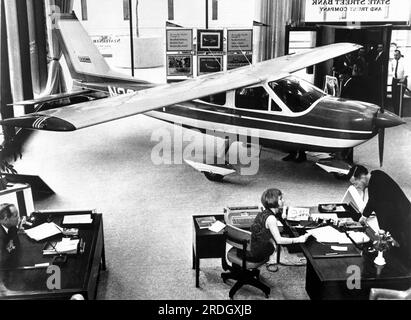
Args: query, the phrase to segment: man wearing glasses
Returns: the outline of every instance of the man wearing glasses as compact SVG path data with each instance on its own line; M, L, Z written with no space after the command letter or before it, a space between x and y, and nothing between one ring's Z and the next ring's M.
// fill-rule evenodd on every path
M399 241L401 252L408 261L411 261L411 203L405 194L396 182L388 175L382 171L378 170L370 172L363 166L353 166L348 174L352 185L363 192L368 188L368 193L369 199L364 209L360 222L365 223L367 219L373 212L376 214L380 228L391 233L395 240Z

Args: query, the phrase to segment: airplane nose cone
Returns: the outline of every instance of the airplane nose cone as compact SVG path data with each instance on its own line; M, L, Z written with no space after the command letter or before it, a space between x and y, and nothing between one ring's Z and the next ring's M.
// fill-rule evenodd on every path
M405 122L398 116L390 112L386 111L383 113L379 112L377 115L375 125L376 123L376 127L381 129L394 127L405 124Z

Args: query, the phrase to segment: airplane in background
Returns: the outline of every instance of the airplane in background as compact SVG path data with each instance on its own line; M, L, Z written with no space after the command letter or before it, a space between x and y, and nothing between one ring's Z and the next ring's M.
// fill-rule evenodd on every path
M351 164L348 157L349 151L379 134L380 160L382 164L384 145L384 129L404 124L399 117L370 103L341 99L327 95L320 89L292 74L306 68L360 49L359 45L348 43L339 43L313 49L303 53L285 56L232 70L205 75L172 84L158 85L120 74L110 68L73 12L72 14L60 14L57 28L52 32L57 32L73 81L74 92L44 97L36 100L17 102L13 105L37 105L67 98L78 99L86 97L87 101L44 111L40 111L20 117L1 120L1 125L30 129L54 131L72 131L135 115L142 114L171 123L181 124L185 127L202 131L211 130L220 136L245 129L257 129L259 133L259 143L263 147L291 152L300 150L335 154L335 158L317 164L324 169L339 176L347 174ZM185 161L214 181L220 181L227 175L235 172L231 168Z

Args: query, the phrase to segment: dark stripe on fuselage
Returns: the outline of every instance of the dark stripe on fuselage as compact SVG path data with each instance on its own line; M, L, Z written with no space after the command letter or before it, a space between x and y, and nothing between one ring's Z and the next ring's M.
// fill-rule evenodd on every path
M165 111L159 110L159 111L174 115L193 119L213 122L218 123L238 126L253 129L258 129L282 132L329 138L339 139L360 140L369 140L374 134L358 133L352 133L335 131L294 126L295 121L291 122L289 117L287 122L283 117L277 117L277 119L272 115L267 115L259 113L242 112L236 109L220 108L217 112L227 113L233 115L219 114L205 111L196 103L187 103L187 105L197 109L193 110L179 105L165 108ZM265 120L280 121L285 123L285 124L263 121ZM245 119L238 116L244 116L251 117L254 119ZM210 110L209 106L207 105L205 110Z
M258 144L266 148L281 150L287 152L297 150L302 150L316 152L339 152L345 148L331 147L327 147L307 144L295 143L288 142L284 141L260 138L261 137L253 137L258 139ZM204 134L212 135L216 137L223 138L232 138L232 135L226 133L221 131L207 131L207 130L191 126L184 124L178 124L182 127L186 129L198 131ZM152 118L168 123L172 125L176 125L175 122L163 119L160 119L153 115L146 115ZM251 138L247 136L247 143L250 144L251 142ZM245 141L243 138L241 141Z

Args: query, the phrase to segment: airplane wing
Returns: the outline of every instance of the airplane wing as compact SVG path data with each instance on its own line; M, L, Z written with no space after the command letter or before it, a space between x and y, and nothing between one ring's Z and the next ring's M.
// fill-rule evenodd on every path
M75 91L67 93L55 94L49 95L42 97L34 99L22 101L15 102L10 104L7 105L9 106L27 106L41 104L45 103L52 102L68 98L70 98L87 95L96 92L93 90L81 90L79 91Z
M54 131L71 131L126 117L143 113L160 108L218 93L258 84L263 83L268 80L273 81L283 78L289 74L311 66L360 49L359 45L348 43L340 43L317 48L306 52L282 57L225 72L221 72L202 76L177 83L159 86L154 88L142 90L132 94L124 95L87 102L31 114L18 118L4 119L0 124L8 126Z

